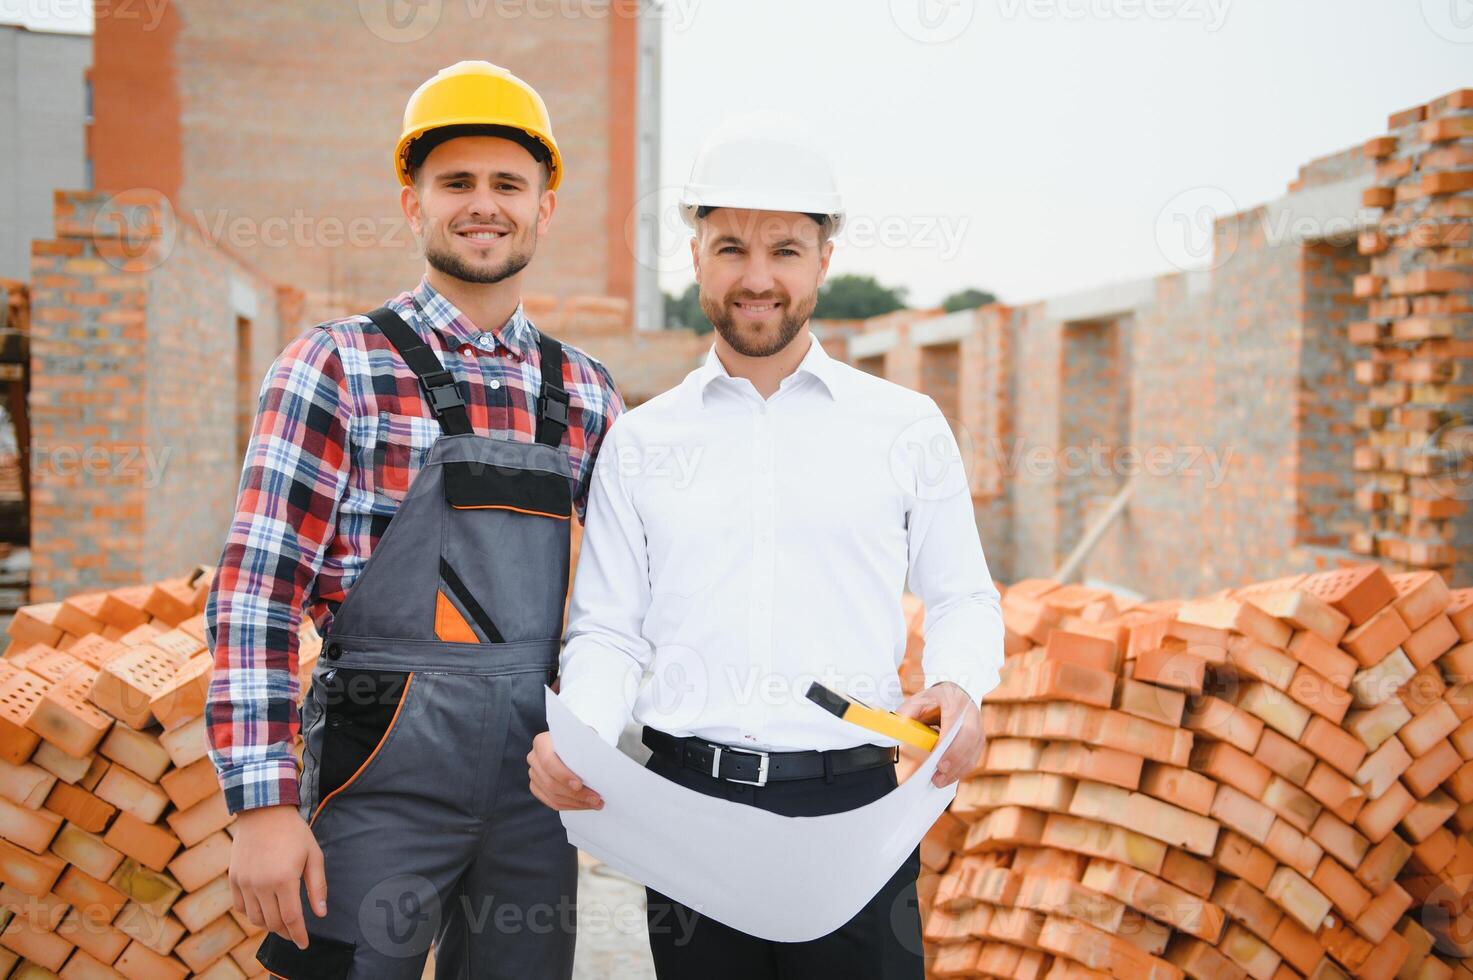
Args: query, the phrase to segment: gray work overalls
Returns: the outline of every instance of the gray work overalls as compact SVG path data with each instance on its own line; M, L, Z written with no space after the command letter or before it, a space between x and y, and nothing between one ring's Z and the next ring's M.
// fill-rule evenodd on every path
M572 971L577 862L557 814L531 796L526 758L534 736L546 729L543 687L555 677L569 571L570 461L561 444L568 422L560 343L541 336L541 380L536 443L473 434L461 389L430 348L394 312L381 308L368 315L413 370L444 431L334 617L302 711L304 747L300 808L324 854L329 914L319 920L301 890L309 949L268 933L257 956L270 973L288 980L419 980L433 939L437 977L464 980L568 978Z

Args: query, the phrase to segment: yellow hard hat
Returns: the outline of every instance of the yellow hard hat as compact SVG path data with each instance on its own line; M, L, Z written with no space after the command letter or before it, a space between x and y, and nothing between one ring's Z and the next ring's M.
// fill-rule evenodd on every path
M504 126L524 133L547 150L549 171L548 189L557 189L562 176L563 166L545 103L532 87L506 69L485 61L462 61L443 69L420 86L411 96L405 108L402 133L394 153L394 164L401 184L408 186L412 183L408 169L410 146L418 138L431 130L454 126L473 125Z

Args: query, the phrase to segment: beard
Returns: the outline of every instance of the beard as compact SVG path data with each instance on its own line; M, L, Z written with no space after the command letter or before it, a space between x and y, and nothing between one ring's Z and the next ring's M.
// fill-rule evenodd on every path
M506 257L495 265L474 264L455 251L439 234L426 240L426 261L436 270L446 275L468 283L483 284L497 283L517 274L529 264L535 251L536 237L534 227L530 235L530 241L523 241L524 235L509 236L509 251Z
M700 291L699 298L701 309L716 331L736 353L749 357L762 357L771 356L786 348L813 313L817 302L816 290L804 296L795 304L787 294L780 292L770 296L760 297L744 291L734 291L724 300L717 300ZM781 303L781 317L775 332L769 334L765 323L759 329L739 327L729 305L737 301L757 301L767 299Z

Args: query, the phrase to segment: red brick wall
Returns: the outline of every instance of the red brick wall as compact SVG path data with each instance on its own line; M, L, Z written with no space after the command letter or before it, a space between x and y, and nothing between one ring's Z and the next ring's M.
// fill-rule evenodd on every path
M450 3L418 6L415 18L435 14L428 34L414 18L402 33L365 21L359 10L383 10L383 4L224 4L202 0L176 0L156 28L145 18L99 18L94 39L96 61L91 77L98 111L89 138L97 187L113 191L143 187L161 190L185 213L195 215L212 239L225 241L274 280L341 297L352 308L365 308L416 282L424 264L398 209L398 186L389 163L406 100L415 87L446 65L462 59L486 59L506 66L537 87L549 106L567 171L552 224L528 273L528 292L632 296L634 260L624 240L624 221L635 197L633 128L635 26L622 3L604 16L548 17L531 14L496 20L497 5Z
M72 593L148 581L217 558L233 507L241 462L236 452L236 312L254 309L258 333L246 370L260 378L279 349L284 326L278 317L278 292L251 269L222 250L206 246L197 229L175 220L159 198L134 197L123 202L103 194L75 192L56 195L56 240L33 243L32 298L32 601L42 601Z

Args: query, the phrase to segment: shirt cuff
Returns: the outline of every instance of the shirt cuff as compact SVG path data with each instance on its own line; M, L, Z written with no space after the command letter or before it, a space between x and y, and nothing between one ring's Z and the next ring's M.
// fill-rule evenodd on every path
M966 692L973 702L980 707L983 697L996 686L999 680L997 673L978 670L975 674L954 674L947 672L926 672L925 677L925 684L928 688L943 682L952 682Z
M217 770L219 781L225 794L225 801L230 814L263 807L287 804L295 806L300 804L298 768L294 758L264 760Z

